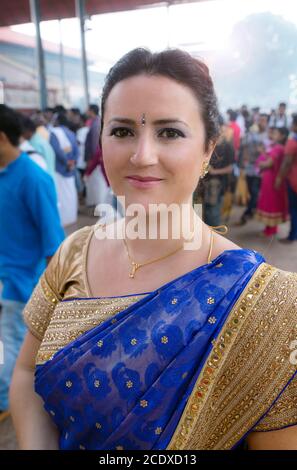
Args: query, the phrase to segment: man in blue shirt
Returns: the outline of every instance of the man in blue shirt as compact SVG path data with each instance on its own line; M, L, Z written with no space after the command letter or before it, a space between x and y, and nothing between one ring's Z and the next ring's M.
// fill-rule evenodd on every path
M26 328L22 316L22 311L47 263L57 250L64 237L64 232L61 226L57 205L57 199L54 183L51 177L30 159L26 153L19 152L18 144L21 133L21 124L18 115L11 109L4 105L0 105L0 275L1 291L0 338L3 354L0 358L0 413L8 409L8 392L15 361L26 332Z

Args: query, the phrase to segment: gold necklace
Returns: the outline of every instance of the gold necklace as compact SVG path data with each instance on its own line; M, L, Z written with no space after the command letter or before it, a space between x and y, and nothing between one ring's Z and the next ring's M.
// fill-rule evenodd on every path
M183 245L172 252L169 253L159 258L157 258L147 261L143 263L138 263L132 259L130 255L126 240L124 234L123 235L123 239L129 260L132 266L129 275L130 278L134 278L136 272L139 268L144 266L166 258L174 254L178 251L183 247ZM213 232L222 233L220 234L225 234L229 231L226 225L219 225L221 226L216 226L210 227L211 232L210 233L211 237L210 242L210 246L208 258L207 262L209 263L211 262L211 258L214 238L213 236ZM223 231L219 230L217 229L223 229ZM193 235L191 239L193 239L194 235Z
M132 266L129 275L130 278L134 278L136 272L139 268L144 266L166 258L173 255L174 254L183 248L183 245L172 252L169 253L161 257L150 260L143 263L138 263L131 258L125 237L125 235L123 232L123 240L127 253L130 262ZM228 229L226 225L222 225L220 226L216 226L210 227L211 231L211 236L209 253L208 258L208 263L210 263L212 253L213 243L213 232L217 232L222 234L226 234L228 231ZM106 226L106 224L97 224L102 227L102 228ZM223 232L222 232L217 229L223 229ZM190 238L193 239L194 235ZM122 226L125 227L125 225Z
M142 263L137 263L139 262L134 261L130 255L125 236L123 236L123 240L131 266L131 271L129 274L129 278L134 278L136 272L139 268L144 266L164 259L170 256L171 256L183 248L183 245L174 250L174 251L167 254L161 257L152 259Z

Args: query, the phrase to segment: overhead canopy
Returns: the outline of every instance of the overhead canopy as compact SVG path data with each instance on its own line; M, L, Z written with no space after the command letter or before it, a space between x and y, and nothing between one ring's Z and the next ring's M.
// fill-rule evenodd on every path
M181 3L188 3L196 1L206 1L204 0L169 0L165 1L155 0L57 0L8 0L4 8L1 9L0 22L0 26L5 27L13 25L34 22L36 31L36 45L38 76L40 96L40 108L44 110L47 105L47 100L46 77L44 63L44 57L41 37L40 32L40 22L45 21L79 17L81 44L81 50L83 81L86 108L89 102L88 79L88 71L84 37L85 33L84 25L86 17L98 14L137 9L142 7L157 6L157 5L164 6Z
M170 0L165 1L155 0L85 0L85 10L87 15L92 15L111 12L131 10L137 8L158 5L163 6L181 3L188 3L195 0ZM5 5L2 5L0 17L0 26L9 26L17 24L27 23L31 23L30 7L29 0L8 0ZM71 18L76 16L75 9L75 0L40 0L40 5L41 21L54 20L58 19ZM197 1L206 1L204 0L196 0Z

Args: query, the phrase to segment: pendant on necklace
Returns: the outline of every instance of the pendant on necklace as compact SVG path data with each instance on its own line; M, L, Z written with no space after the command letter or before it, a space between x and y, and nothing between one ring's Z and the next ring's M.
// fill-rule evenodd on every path
M135 277L135 273L136 271L141 265L132 261L132 266L131 271L129 275L130 278L134 278Z

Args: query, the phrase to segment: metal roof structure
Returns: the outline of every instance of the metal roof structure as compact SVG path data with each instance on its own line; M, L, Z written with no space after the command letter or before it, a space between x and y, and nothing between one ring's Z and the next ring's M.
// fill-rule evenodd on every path
M155 6L166 6L183 3L189 3L197 1L207 1L205 0L169 0L165 1L159 0L85 0L84 10L87 16L99 14L130 10L144 7ZM0 21L0 27L31 22L30 4L30 0L9 0L1 10ZM39 0L40 8L40 21L53 20L76 17L75 0Z
M206 1L211 0L168 0L166 1L154 0L56 0L9 0L3 9L1 9L0 22L0 27L33 22L36 30L36 49L38 76L40 97L40 106L43 110L47 105L47 92L43 50L40 32L40 21L56 20L77 17L80 25L81 49L81 55L83 79L85 102L87 108L89 101L89 93L87 63L85 41L85 20L92 15L130 10L147 7L158 6L168 6L176 4Z

